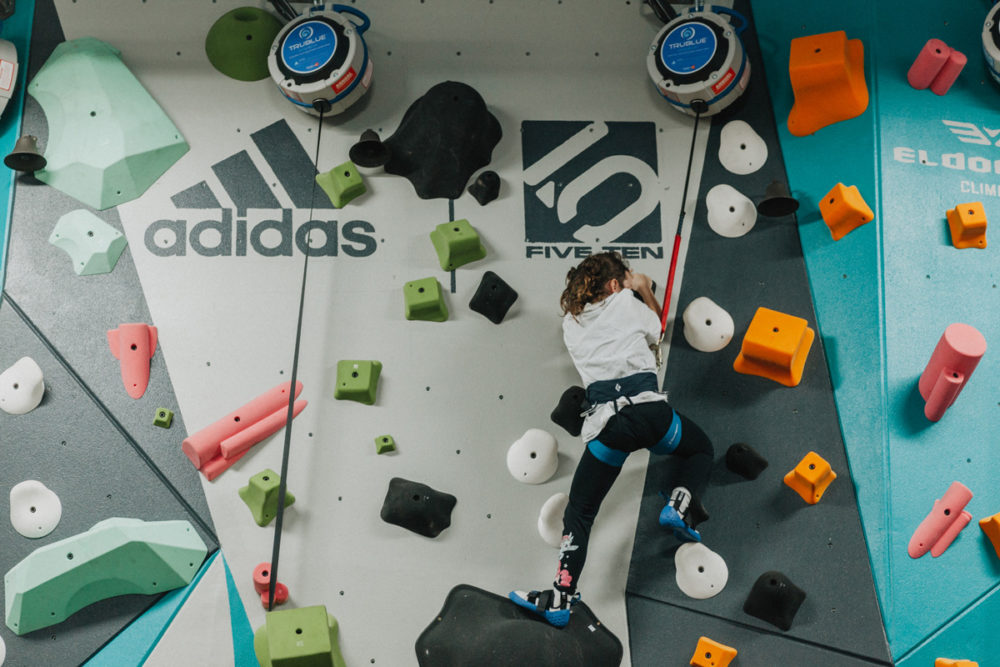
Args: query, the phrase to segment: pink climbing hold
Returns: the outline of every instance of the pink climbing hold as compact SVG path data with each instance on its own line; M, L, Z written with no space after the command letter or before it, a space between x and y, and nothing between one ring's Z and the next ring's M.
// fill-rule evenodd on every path
M150 376L150 360L154 354L157 343L157 327L139 323L122 324L116 329L107 331L107 337L112 354L120 361L121 376L128 395L135 399L141 398L147 388Z
M289 594L288 588L283 584L279 582L275 584L274 605L279 605L284 603L288 600ZM269 592L266 588L261 594L261 602L265 609L268 609L269 596Z
M953 403L967 382L986 350L986 341L982 334L972 326L961 323L953 323L946 328L919 380L918 388L922 398L926 401L924 412L928 419L935 422L941 419L945 412Z
M267 608L268 604L271 569L270 562L262 562L254 569L253 578L255 589L260 595L263 606ZM282 604L287 601L289 594L287 586L279 582L275 583L274 604Z
M945 495L939 500L935 500L931 511L914 532L908 545L908 555L913 559L919 558L929 551L936 558L942 554L971 520L972 516L964 508L973 495L969 488L957 481L952 483Z
M919 90L930 88L936 95L945 95L959 75L967 62L967 58L963 53L948 46L941 40L932 38L924 45L907 74L907 80L912 87Z

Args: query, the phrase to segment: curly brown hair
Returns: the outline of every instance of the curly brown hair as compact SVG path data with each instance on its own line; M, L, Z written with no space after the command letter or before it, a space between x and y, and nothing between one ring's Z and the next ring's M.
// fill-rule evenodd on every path
M628 270L628 265L618 251L609 251L588 256L577 266L570 269L566 278L566 287L561 296L560 303L564 314L579 315L587 304L600 300L608 295L606 285L611 279L616 279L623 284Z

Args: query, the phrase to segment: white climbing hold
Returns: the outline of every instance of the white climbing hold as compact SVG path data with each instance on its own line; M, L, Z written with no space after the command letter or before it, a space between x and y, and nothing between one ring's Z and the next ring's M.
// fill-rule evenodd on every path
M726 586L728 579L728 568L723 558L700 543L690 542L682 545L678 548L675 554L676 582L681 591L686 595L695 599L708 599L720 593Z
M512 444L507 453L507 466L512 476L518 481L531 484L540 484L551 478L558 468L558 446L555 437L544 430L533 428L527 430L523 436Z
M47 536L55 529L61 519L62 507L58 496L39 481L27 480L14 486L10 492L10 520L15 530L23 536L34 539Z
M16 363L0 374L0 408L9 414L20 415L31 411L39 405L44 393L44 386L42 370L31 357L22 357Z
M716 352L726 347L732 339L734 334L734 321L730 314L710 299L703 296L695 299L685 308L682 317L684 324L683 332L686 340L694 349L704 352Z
M749 124L741 120L734 120L727 123L722 129L720 135L719 160L726 169L735 174L744 175L755 172L761 168L767 160L768 154L767 146L763 139L757 134Z
M562 539L563 517L565 509L568 504L569 498L566 493L557 493L550 497L543 505L540 511L537 524L539 534L545 542L554 548L559 548Z
M757 211L752 201L733 187L727 184L719 184L710 189L706 196L707 215L710 228L721 236L728 238L735 238L743 236L753 228L757 219Z

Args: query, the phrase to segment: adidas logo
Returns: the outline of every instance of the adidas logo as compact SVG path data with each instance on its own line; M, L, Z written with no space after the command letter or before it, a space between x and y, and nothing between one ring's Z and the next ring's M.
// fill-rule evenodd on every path
M157 220L148 226L144 236L145 246L150 253L161 257L184 256L191 252L207 257L239 257L251 254L268 257L292 256L295 250L315 256L335 257L340 253L353 257L368 257L377 250L374 225L364 220L341 221L332 218L339 214L321 188L312 188L317 171L311 159L286 122L281 120L251 134L251 138L275 178L271 185L245 149L212 165L211 169L223 192L215 192L206 179L173 195L170 199L177 210L175 218ZM313 211L312 219L307 219L311 207Z

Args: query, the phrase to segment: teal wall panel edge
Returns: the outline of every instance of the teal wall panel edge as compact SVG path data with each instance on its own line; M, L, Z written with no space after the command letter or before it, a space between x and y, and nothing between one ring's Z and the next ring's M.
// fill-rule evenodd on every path
M975 660L983 667L991 664L986 658L1000 655L1000 634L995 631L996 621L1000 616L1000 586L993 589L946 625L898 659L896 667L923 667L933 665L936 658L962 659Z
M231 627L235 667L259 667L259 663L256 657L253 646L254 633L241 600L232 574L227 562L223 559L226 574L230 612Z

